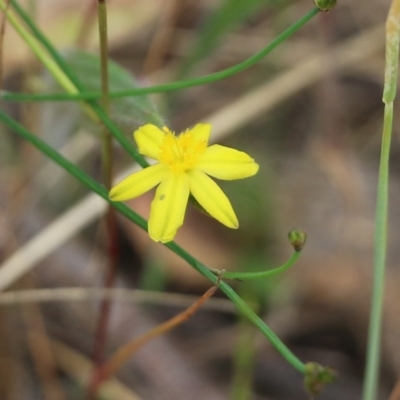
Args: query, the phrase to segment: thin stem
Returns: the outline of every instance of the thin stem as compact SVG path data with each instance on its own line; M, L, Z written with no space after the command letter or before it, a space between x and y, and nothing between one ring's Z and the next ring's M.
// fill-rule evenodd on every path
M99 34L100 44L101 76L101 84L102 92L101 103L104 111L108 115L110 106L109 95L108 50L107 21L107 15L106 0L98 0L98 16ZM112 137L108 129L105 126L103 130L102 147L103 175L104 183L107 189L111 189L112 185L113 171Z
M74 84L68 79L62 71L57 64L48 54L44 52L42 48L36 39L20 24L15 15L9 8L8 10L6 5L3 0L0 0L0 9L3 10L8 20L17 32L39 59L53 75L64 89L71 94L75 94L79 92L78 91Z
M144 230L147 231L147 221L123 203L117 202L112 202L108 197L108 191L102 186L65 158L39 138L30 132L13 119L7 115L4 111L0 110L0 120L3 122L16 133L36 147L49 158L58 164L88 188L113 205L115 209ZM234 304L241 313L258 328L287 362L300 372L304 374L305 370L305 366L284 344L278 337L253 311L237 294L231 287L224 282L220 282L219 287ZM174 242L169 242L164 245L171 250L184 260L202 275L215 284L219 278L207 267Z
M108 69L108 48L107 25L107 12L105 0L98 0L98 17L101 69L101 81L102 95L101 102L105 113L109 112L109 92ZM105 290L114 287L117 269L118 248L117 227L116 215L114 208L109 204L106 214L107 245L108 265L104 285ZM93 360L98 369L103 361L105 348L107 340L107 330L111 309L111 299L103 299L101 303L98 323L95 338L95 342L93 354ZM102 139L102 156L103 178L105 187L109 190L112 188L113 164L112 137L107 127L103 126ZM90 399L90 392L88 395Z
M363 400L375 400L377 396L380 365L381 339L383 306L387 245L388 212L389 172L389 165L390 149L393 121L393 102L395 98L397 89L398 59L400 35L400 0L393 0L386 23L386 51L385 82L383 96L383 100L385 104L378 184L374 244L375 253L371 311L368 336L367 355L363 392Z
M383 299L386 258L387 242L388 202L389 155L392 128L393 114L393 103L385 105L383 134L382 141L377 198L375 230L374 246L375 250L372 300L367 349L367 359L363 395L363 400L372 400L376 399L380 360L381 334Z
M73 95L79 93L78 87L75 84L54 59L51 58L44 50L39 39L32 36L30 32L21 24L12 10L8 10L3 0L0 0L0 7L4 12L8 20L16 31L21 37L39 60L49 71L64 90ZM85 103L83 106L88 115L94 120L97 120L96 116L90 108ZM26 12L24 14L26 18L31 21L30 17Z
M214 270L224 279L236 279L240 280L257 279L263 278L270 277L283 272L293 266L297 261L300 255L301 251L295 251L287 262L281 266L275 268L270 270L265 271L251 272L226 272L218 270Z
M286 40L301 28L315 16L319 12L318 8L314 8L276 38L263 49L239 64L218 72L196 78L143 88L134 88L121 91L110 92L110 98L116 98L141 95L155 93L175 91L195 86L208 84L226 78L243 71L248 68L254 65L267 55L279 45ZM94 92L87 92L74 95L58 94L32 95L28 95L2 92L1 98L8 100L29 100L42 101L71 100L69 101L99 99L102 94ZM16 1L12 0L14 6Z
M37 57L43 62L41 56L45 57L51 61L58 68L57 70L72 84L76 92L84 92L85 88L83 84L56 49L46 37L37 27L30 17L19 5L15 0L11 0L11 4L15 9L19 16L31 30L36 39L37 39L54 59L54 62L41 48L37 49L38 46L31 47ZM118 140L121 145L138 164L144 168L150 165L119 129L99 104L95 101L87 101L87 105L90 106L89 112L95 121L100 120L112 133L114 137ZM21 35L28 45L35 39L24 29L25 35ZM23 29L14 16L16 25L16 29ZM0 9L4 1L0 0ZM45 62L44 64L48 69L48 66ZM53 73L51 69L48 70Z
M214 286L209 289L189 307L180 313L155 327L149 331L122 346L104 363L92 381L91 386L91 390L92 396L96 393L98 388L102 383L113 375L132 357L134 353L151 340L168 332L186 321L193 316L208 299L217 291L219 281Z

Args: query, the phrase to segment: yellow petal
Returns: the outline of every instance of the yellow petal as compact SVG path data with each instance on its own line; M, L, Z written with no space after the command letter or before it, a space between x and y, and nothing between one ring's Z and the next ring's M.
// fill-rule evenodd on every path
M160 147L162 143L165 133L160 129L154 125L150 124L146 124L135 131L133 135L138 147L140 153L153 159L157 160L159 159Z
M236 229L239 226L237 218L229 200L216 183L204 173L196 170L193 170L188 173L190 191L199 203L209 214L227 227Z
M190 132L191 137L196 141L204 141L208 143L211 131L211 125L207 123L199 123L201 124L196 124L193 128L189 130Z
M154 198L151 205L150 216L148 224L149 235L153 240L165 243L173 240L179 227L183 224L184 217L189 195L189 188L187 174L172 174L165 178L158 187Z
M196 167L207 174L219 179L228 180L241 179L255 175L259 169L259 165L248 154L231 148L219 145L212 145L207 148L205 152L200 158Z
M130 175L110 190L109 198L114 201L123 201L140 196L160 183L167 171L166 167L159 163L146 168L140 171Z

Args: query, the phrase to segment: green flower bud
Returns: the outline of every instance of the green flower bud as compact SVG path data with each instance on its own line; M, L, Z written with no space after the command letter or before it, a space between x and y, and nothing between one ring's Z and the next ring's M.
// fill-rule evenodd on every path
M313 396L318 395L322 390L326 384L333 383L336 379L336 375L335 371L331 368L322 366L314 362L310 362L305 365L305 378L304 382L306 390Z
M307 236L305 232L297 229L294 229L289 232L288 237L291 244L297 252L301 251L306 241Z
M319 10L325 12L329 11L334 8L337 2L337 0L314 0L314 3Z

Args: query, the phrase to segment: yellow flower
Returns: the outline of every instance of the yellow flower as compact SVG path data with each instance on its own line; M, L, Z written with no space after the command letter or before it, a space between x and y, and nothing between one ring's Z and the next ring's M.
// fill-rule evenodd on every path
M154 199L151 205L148 227L149 235L153 240L165 243L173 240L179 227L183 224L185 211L190 193L209 214L223 224L230 228L238 228L238 220L229 200L220 188L208 175L218 179L231 180L249 177L257 173L259 167L250 156L243 152L217 144L208 146L211 124L198 124L193 128L177 136L167 128L160 129L154 125L148 124L141 127L134 132L134 138L138 146L140 153L159 162L131 175L111 189L109 196L112 201L124 201L141 195L159 184Z

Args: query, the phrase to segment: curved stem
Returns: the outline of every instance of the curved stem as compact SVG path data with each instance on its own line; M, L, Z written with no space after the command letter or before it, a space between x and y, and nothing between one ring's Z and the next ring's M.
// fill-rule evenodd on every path
M287 262L281 266L268 270L264 271L250 272L226 272L218 270L212 270L219 274L220 274L221 278L226 279L233 279L244 280L265 278L273 276L283 272L291 267L295 264L299 257L301 252L299 251L295 251Z
M116 350L106 362L101 367L98 372L98 375L94 382L97 387L105 380L116 373L132 356L139 349L148 342L156 337L164 334L185 322L194 315L209 298L214 295L218 287L219 282L218 282L209 289L198 299L191 305L183 311L140 336L133 339Z
M290 37L314 17L319 12L319 8L314 8L278 36L262 50L240 63L224 70L196 78L148 87L140 88L134 88L121 91L109 92L110 98L116 98L148 94L181 90L190 87L207 84L229 77L242 71L254 65L267 55L279 45ZM51 95L16 94L3 92L1 98L8 100L19 100L52 101L61 100L65 101L88 100L99 99L102 93L88 92L72 95L70 94L49 94ZM37 37L38 32L35 26L29 22L29 17L25 16L23 11L14 0L12 0L12 3L21 17L29 26ZM43 35L39 40L43 41Z

